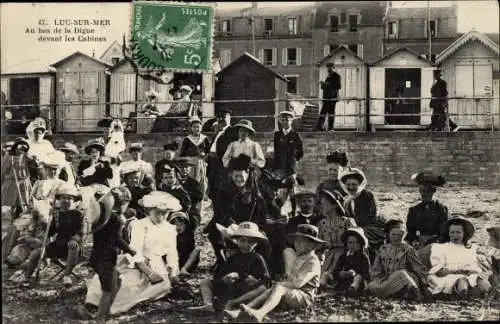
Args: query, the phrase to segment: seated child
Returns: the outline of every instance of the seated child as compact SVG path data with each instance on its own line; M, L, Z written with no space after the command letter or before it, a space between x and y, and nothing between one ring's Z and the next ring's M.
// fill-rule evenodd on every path
M62 278L64 285L69 286L72 284L71 274L78 261L80 255L83 224L83 215L80 211L75 209L75 202L82 198L77 188L71 185L65 185L58 189L55 195L55 199L59 201L59 210L55 211L48 232L49 237L56 235L55 240L46 246L46 257L51 258L66 259L66 265L63 278ZM27 261L21 265L21 272L23 269L26 281L35 271L42 253L42 246L32 251Z
M213 312L217 309L230 309L240 303L248 301L265 291L269 284L270 276L268 269L263 257L259 254L253 251L256 246L258 241L266 238L259 230L257 224L250 222L243 222L238 225L237 229L233 232L228 233L233 241L238 247L238 251L232 255L228 257L222 265L216 269L213 280L205 280L201 282L200 290L202 294L204 305L196 307L191 307L190 310L199 311L206 311ZM216 303L212 302L215 295Z
M388 297L403 292L409 294L408 297L420 301L424 299L423 292L427 298L429 294L427 286L427 270L422 262L419 258L415 249L409 244L403 240L406 233L405 227L402 221L398 220L389 220L385 226L385 232L387 236L387 243L380 247L374 262L372 269L372 281L368 283L367 288L369 291L380 297Z
M490 272L481 269L477 252L478 246L469 242L475 231L473 224L465 218L459 217L455 217L448 220L446 224L446 243L432 245L430 258L431 266L428 277L430 289L433 294L456 294L462 297L470 293L476 296L482 295L488 292L491 286L488 280Z
M195 248L194 227L186 213L182 212L174 212L169 215L169 222L176 226L177 234L177 248L179 259L180 275L190 275L190 271L194 270L199 263L201 250L199 248Z
M370 278L370 262L367 252L368 244L369 244L362 228L358 227L354 228L350 228L342 234L342 239L345 245L345 251L340 257L331 276L336 282L335 290L341 291L345 291L347 296L355 296L361 293Z
M278 282L247 304L240 304L241 311L234 311L226 310L225 313L229 317L261 322L266 315L280 305L290 308L296 309L309 307L314 301L319 285L321 270L320 260L314 251L325 242L318 238L318 227L307 224L303 224L298 226L296 233L291 235L295 238L294 243L296 254L292 269L290 273L285 281Z

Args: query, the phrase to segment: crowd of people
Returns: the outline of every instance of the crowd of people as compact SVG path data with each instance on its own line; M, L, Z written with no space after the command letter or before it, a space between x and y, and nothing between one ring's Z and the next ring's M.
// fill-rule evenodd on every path
M353 297L366 293L382 297L399 297L421 301L439 294L455 294L461 296L480 296L498 288L499 228L490 228L492 249L483 249L470 241L476 229L467 218L450 217L447 206L434 198L435 191L446 183L444 177L428 172L417 172L413 178L419 189L422 202L409 208L406 222L381 217L377 211L377 200L362 169L352 167L346 152L336 151L327 155L325 161L330 167L330 176L318 185L315 191L307 190L305 181L297 173L297 165L304 155L301 136L292 126L294 112L284 111L279 114L280 129L274 133L272 149L264 150L253 138L255 131L250 120L241 120L232 126L230 110L218 113L219 130L212 140L201 133L202 122L196 117L189 120L189 133L181 143L172 142L164 145L164 158L152 164L143 160L144 143L126 143L121 121L113 121L105 131L106 136L89 141L82 151L89 157L75 165L75 158L82 153L74 143L66 143L56 149L43 137L47 130L43 119L37 119L30 124L28 136L6 144L2 165L2 261L16 270L8 280L27 287L37 279L45 259L63 260L60 281L67 286L74 284L74 268L85 256L86 243L91 242L89 262L96 275L88 282L85 301L74 308L75 315L82 319L101 318L126 311L143 302L152 302L178 289L199 265L201 252L194 232L201 230L211 243L216 260L210 270L210 276L199 283L203 304L190 307L189 312L222 312L229 318L260 322L270 312L279 306L298 309L310 307L319 293L342 294ZM202 202L210 200L214 217L201 229ZM282 212L288 200L292 208L290 213ZM126 150L131 159L121 161Z

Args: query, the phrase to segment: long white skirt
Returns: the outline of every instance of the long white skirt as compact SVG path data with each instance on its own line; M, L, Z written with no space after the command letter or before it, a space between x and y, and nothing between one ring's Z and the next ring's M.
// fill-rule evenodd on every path
M128 267L129 263L124 255L118 255L117 269L120 274L121 282L121 286L111 307L110 314L116 314L126 312L139 303L146 301L153 301L163 297L170 292L171 284L167 274L162 274L163 282L152 285L148 279L137 269ZM85 303L89 303L95 305L99 305L99 301L102 293L99 280L96 274L90 281L87 286L87 293Z

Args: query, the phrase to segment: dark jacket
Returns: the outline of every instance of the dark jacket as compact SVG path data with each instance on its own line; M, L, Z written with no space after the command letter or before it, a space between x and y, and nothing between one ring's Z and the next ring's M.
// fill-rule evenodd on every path
M443 98L448 96L447 85L447 84L444 80L440 79L435 82L431 88L431 96L434 97ZM431 99L430 104L430 108L435 109L443 109L447 101L447 99Z
M341 89L341 78L339 74L337 72L333 71L333 73L327 77L321 87L323 91L323 99L328 99L337 98L339 89Z
M92 184L97 184L108 185L108 179L113 178L113 172L110 165L107 161L100 162L99 161L100 165L96 167L96 170L94 174L89 176L83 177L83 171L88 168L91 164L91 160L82 160L79 164L77 173L80 180L81 186L88 186Z
M267 223L268 214L265 200L249 189L245 189L237 193L234 197L232 201L232 206L231 217L233 221L237 224L245 221L249 221L253 222L257 224L262 231Z
M68 180L68 175L67 170L66 168L62 168L59 174L59 179L67 182ZM79 180L75 170L74 169L73 165L71 163L71 169L72 167L75 173L75 181Z
M273 161L274 165L274 169L279 169L283 171L288 175L295 174L297 162L303 157L303 146L301 138L298 132L292 130L285 136L282 130L274 132L274 157Z
M356 251L354 254L347 256L346 252L340 255L335 267L333 273L335 279L338 283L341 288L346 288L350 285L352 281L345 278L340 278L340 271L347 271L352 269L358 274L362 276L365 281L370 280L370 263L369 258L367 254L361 251Z
M408 242L412 242L416 240L417 236L416 232L419 231L422 236L435 235L436 239L427 243L433 243L442 240L446 233L446 222L448 221L449 215L448 208L443 204L436 200L434 200L428 203L421 202L417 205L409 208L406 224L408 233L406 239Z
M229 126L219 138L217 141L216 146L216 155L218 159L219 162L220 160L220 165L222 165L222 158L231 142L238 140L238 133L235 127ZM213 142L217 137L218 133L217 133L211 143L211 146Z
M169 165L170 167L174 168L175 164L175 161L171 160L163 159L157 162L154 167L155 173L155 182L158 186L160 184L162 179L164 167L165 165Z

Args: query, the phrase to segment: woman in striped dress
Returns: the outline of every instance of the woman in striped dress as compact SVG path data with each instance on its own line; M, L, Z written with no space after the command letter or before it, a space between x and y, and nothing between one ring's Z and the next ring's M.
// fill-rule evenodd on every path
M194 164L192 179L193 177L200 184L203 194L205 194L207 186L207 182L206 169L207 165L206 161L210 148L210 140L203 134L201 134L201 121L198 117L194 117L189 120L188 126L190 133L182 142L179 157L191 157Z

